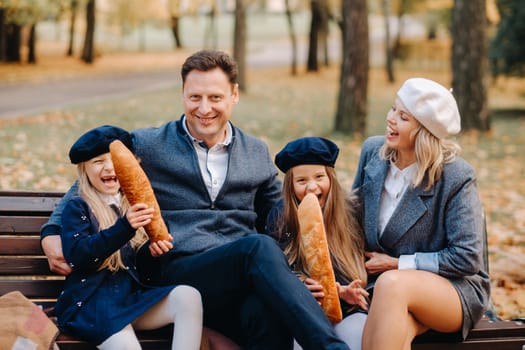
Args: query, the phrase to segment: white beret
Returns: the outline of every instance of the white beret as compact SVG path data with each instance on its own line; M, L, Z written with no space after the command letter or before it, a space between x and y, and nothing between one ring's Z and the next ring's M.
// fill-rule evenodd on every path
M412 78L405 81L397 93L397 95L410 114L416 118L427 130L439 139L459 133L461 129L461 125L460 116L455 98L449 90L434 81L422 78Z

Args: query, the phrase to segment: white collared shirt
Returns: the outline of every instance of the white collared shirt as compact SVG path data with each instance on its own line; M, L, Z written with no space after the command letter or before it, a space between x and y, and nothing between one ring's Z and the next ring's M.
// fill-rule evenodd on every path
M226 177L228 166L228 147L232 139L232 128L229 122L227 125L225 139L210 148L201 140L197 139L190 134L186 124L186 117L183 118L183 126L185 130L192 139L194 148L197 154L201 175L206 186L211 199L215 200L220 189L224 183Z
M101 198L110 206L117 216L117 217L122 215L121 210L121 200L122 196L120 191L114 195L104 194L100 194Z
M380 237L381 237L386 226L389 221L407 189L410 185L414 177L417 170L416 162L402 170L399 169L396 165L391 162L388 171L383 188L379 210L379 221ZM416 269L415 254L413 255L401 255L399 258L398 269Z
M120 208L121 202L121 198L122 196L120 192L118 192L114 195L104 194L101 193L100 195L105 202L109 205L114 205L118 208Z

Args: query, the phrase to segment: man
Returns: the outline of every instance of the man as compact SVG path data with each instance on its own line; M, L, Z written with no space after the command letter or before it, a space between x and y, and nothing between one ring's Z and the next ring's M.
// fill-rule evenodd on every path
M230 122L233 107L239 100L236 63L224 52L203 50L191 55L182 66L184 115L177 121L169 122L158 128L147 128L133 131L133 148L152 184L165 221L173 238L173 249L160 258L153 258L147 249L141 249L137 258L146 280L155 284L185 283L196 287L202 295L205 325L230 337L247 349L291 349L293 336L306 349L349 349L344 343L337 339L331 325L312 295L291 271L279 247L270 237L261 234L267 213L279 197L281 185L266 145L262 141L244 133ZM59 232L61 205L42 229L42 245L53 270L63 273L71 271L62 257L56 234ZM76 190L73 186L66 197Z

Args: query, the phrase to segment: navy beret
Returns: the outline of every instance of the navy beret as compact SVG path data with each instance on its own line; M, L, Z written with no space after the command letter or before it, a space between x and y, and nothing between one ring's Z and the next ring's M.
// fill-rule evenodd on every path
M334 167L339 151L339 149L337 145L331 141L320 137L304 137L290 142L275 156L275 163L280 170L285 173L291 168L300 165L313 164Z
M109 153L109 144L115 140L120 140L132 151L132 145L131 134L125 130L115 126L105 125L90 130L81 136L72 146L69 152L69 158L74 165L88 160L105 153Z

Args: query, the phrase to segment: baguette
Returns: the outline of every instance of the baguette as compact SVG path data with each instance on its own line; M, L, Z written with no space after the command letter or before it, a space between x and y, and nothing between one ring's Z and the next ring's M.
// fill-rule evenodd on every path
M332 265L327 241L322 212L317 198L313 193L309 193L303 199L299 205L298 209L299 231L299 248L305 261L307 271L311 278L319 282L323 287L324 296L320 302L323 310L330 321L335 324L342 320L342 312L334 272Z
M144 226L144 228L150 240L154 242L161 240L170 240L169 232L161 215L160 208L157 201L149 180L133 153L119 140L114 140L109 146L113 164L117 178L120 184L122 190L131 205L138 203L145 203L149 207L154 209L153 217L150 223Z

